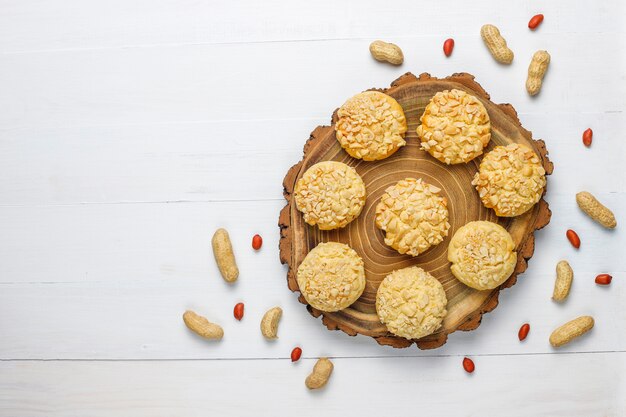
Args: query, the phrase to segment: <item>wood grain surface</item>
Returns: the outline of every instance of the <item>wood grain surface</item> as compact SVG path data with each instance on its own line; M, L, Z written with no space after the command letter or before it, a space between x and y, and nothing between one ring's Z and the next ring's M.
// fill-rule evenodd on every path
M462 73L439 79L424 73L418 77L408 73L394 81L388 89L380 90L394 97L404 109L408 124L407 145L390 157L380 161L368 162L351 158L341 147L335 137L336 110L332 116L332 126L319 126L312 133L304 148L303 160L290 169L283 182L286 205L280 213L279 226L281 230L280 254L282 262L288 264L288 286L293 291L299 291L295 271L309 251L321 242L336 241L346 243L358 252L364 260L367 283L362 296L350 307L334 313L323 312L307 305L308 311L315 317L322 316L322 320L328 329L341 330L350 335L362 334L375 338L378 343L395 347L409 347L414 341L420 349L437 348L445 343L449 334L457 330L473 330L479 326L483 314L491 311L497 306L499 290L514 285L519 274L523 273L534 251L534 231L548 225L551 215L548 205L543 198L528 212L513 218L500 218L491 210L484 207L471 183L482 156L466 164L446 165L436 160L420 147L416 129L425 107L436 92L453 89L462 89L479 98L490 115L492 136L485 153L497 146L519 143L532 148L539 156L547 174L552 174L553 164L548 160L545 144L542 140L534 140L530 132L521 126L514 108L508 104L494 104L487 93L470 74ZM437 186L448 201L451 228L447 237L442 243L416 257L401 255L384 243L384 233L375 226L375 210L381 196L388 187L407 177L423 178L427 183ZM413 341L392 335L377 317L375 306L376 292L380 283L391 271L418 264L433 275L443 284L448 301L447 314L440 329L432 335ZM314 164L326 160L340 161L354 167L364 180L367 191L366 203L360 216L344 228L328 231L322 231L306 224L291 198L297 180ZM449 241L459 227L473 220L485 220L499 223L509 231L516 245L518 260L513 274L500 286L490 291L478 291L464 285L452 275L447 258L447 248ZM298 298L303 304L308 304L302 295Z

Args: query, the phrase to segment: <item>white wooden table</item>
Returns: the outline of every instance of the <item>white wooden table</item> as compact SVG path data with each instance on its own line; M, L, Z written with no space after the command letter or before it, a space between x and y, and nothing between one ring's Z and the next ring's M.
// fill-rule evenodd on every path
M451 1L443 2L319 1L64 0L48 1L0 0L0 416L340 416L362 414L449 416L622 416L626 414L626 307L626 168L626 62L626 8L622 1ZM286 170L300 159L302 145L315 125L328 123L333 110L354 93L372 87L383 87L406 71L444 76L461 71L473 73L495 101L513 103L524 126L545 140L555 165L547 197L554 214L549 227L537 233L537 251L515 287L502 292L500 306L473 332L453 334L443 348L431 351L383 348L370 339L331 332L310 316L286 287L285 268L278 262L278 213L283 205L281 182ZM241 271L239 282L230 288L220 279L210 251L210 237L218 226L231 232ZM574 194L582 189L593 192L616 212L620 226L610 233L593 223L576 208ZM593 314L597 324L590 334L556 352L548 344L549 333L559 324L581 314ZM482 44L478 31L484 22L498 25L517 56L512 66L497 65ZM208 343L189 333L180 317L191 308L223 324L227 336L219 343ZM536 49L548 49L553 59L540 96L531 100L523 86L530 56ZM575 269L575 283L569 301L559 306L550 300L556 261L567 258ZM336 369L326 390L309 393L302 382L319 355L333 356ZM378 38L395 42L405 50L405 64L398 68L372 61L367 45ZM285 310L277 343L266 343L257 328L263 311L276 304ZM579 252L571 248L563 233L575 227L583 242ZM526 28L530 16L542 11L547 19L535 33ZM604 271L615 276L610 288L597 287L592 278ZM247 314L241 324L232 318L232 306L244 300ZM454 54L446 60L440 48L447 37L456 38ZM517 330L523 322L531 322L532 330L524 344L517 341ZM266 242L259 254L250 250L250 238L260 232ZM581 132L592 127L595 141L589 150L581 145ZM303 360L293 365L287 357L295 345L303 346ZM472 356L477 370L470 376L461 369L461 359Z

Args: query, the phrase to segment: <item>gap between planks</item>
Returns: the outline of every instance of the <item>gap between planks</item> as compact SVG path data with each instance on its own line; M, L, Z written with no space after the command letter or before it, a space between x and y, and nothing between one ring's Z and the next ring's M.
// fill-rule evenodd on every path
M127 358L98 359L62 358L44 358L26 359L22 358L18 359L0 358L0 362L200 362L223 361L277 361L290 360L290 357L242 357L240 358L158 358L149 359ZM474 358L479 357L533 356L564 355L586 355L609 354L625 354L626 350L597 350L595 351L575 351L553 352L508 353L494 353L476 354L468 355ZM401 355L395 356L375 355L353 356L326 356L334 360L386 359L417 358L445 358L450 357L455 358L469 356L464 354L427 354L425 355ZM304 356L299 360L317 360L318 356Z
M21 208L25 207L34 208L89 206L108 205L132 205L155 204L195 204L199 203L203 204L214 203L237 203L260 202L266 202L285 201L284 197L278 197L274 198L239 199L218 199L196 200L174 200L152 201L89 201L68 203L46 204L26 204L22 203L12 204L0 204L0 208ZM609 191L605 193L599 193L598 195L626 194L626 191ZM550 193L550 197L557 195L570 195L570 193L559 193L554 191Z
M165 48L199 46L248 45L271 44L308 43L359 41L357 42L370 42L376 39L376 37L332 37L326 38L280 39L243 40L237 41L174 42L168 43L123 44L110 46L57 48L16 51L6 51L0 52L0 56L19 55L51 53L64 53L104 51L123 49L123 50L134 49ZM449 35L448 31L435 34L424 34L419 36L411 35L397 35L391 36L396 42L399 40L433 38L438 39ZM619 31L596 31L592 32L585 32L586 35L621 35L625 32ZM555 31L549 32L545 31L543 35L549 35L568 36L581 34L581 32L575 31L565 32ZM475 32L456 33L456 39L476 36Z
M156 126L206 124L235 123L261 123L291 121L311 121L315 124L326 124L330 125L330 118L326 115L302 117L266 118L215 119L203 120L181 120L163 121L124 123L114 123L90 124L66 126L34 126L8 127L0 128L0 132L9 132L29 130L66 130L90 128L142 127L147 126ZM590 111L586 112L578 111L551 111L550 115L554 116L575 115L591 115L614 114L621 114L625 112L620 109L608 109L601 111ZM518 116L542 116L546 113L541 111L534 112L524 111L519 111ZM311 125L312 129L315 127Z

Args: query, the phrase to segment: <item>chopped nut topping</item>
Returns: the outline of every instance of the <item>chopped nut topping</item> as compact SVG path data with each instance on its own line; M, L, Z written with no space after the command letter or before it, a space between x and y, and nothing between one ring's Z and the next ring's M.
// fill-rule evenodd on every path
M454 276L469 287L480 290L492 289L502 284L513 272L517 259L517 255L514 251L515 245L508 231L498 224L486 221L473 221L459 228L451 239L448 249L448 260L452 262L451 269Z
M297 273L297 280L300 291L310 305L319 310L327 312L339 311L346 308L355 302L361 295L364 290L366 281L363 261L357 253L347 245L335 242L321 243L309 252L298 268Z
M389 331L399 336L409 339L417 339L433 333L440 327L443 319L447 313L446 309L447 301L444 289L438 280L419 267L410 267L394 271L385 278L381 283L376 295L376 309L380 321L386 325Z
M374 91L366 91L351 98L337 111L338 119L335 126L337 140L346 151L352 157L369 161L384 159L392 154L399 148L405 145L404 135L407 130L407 125L403 110L397 101L388 95Z
M479 172L475 174L473 182L485 207L494 209L497 215L503 217L512 217L520 215L532 208L540 199L544 188L546 184L545 171L539 158L531 148L517 144L511 144L507 146L497 146L484 157L480 164Z
M447 164L465 163L482 154L491 137L489 116L484 106L476 97L472 96L461 90L452 89L437 93L428 104L421 118L421 124L417 129L417 134L421 141L422 148L428 152L437 159Z
M395 249L400 253L416 256L442 241L447 235L450 225L448 221L447 199L438 195L441 190L419 179L407 178L388 188L381 198L376 208L376 225L381 229L386 232L385 243Z
M332 161L324 161L311 166L296 183L294 194L297 209L302 212L305 222L313 226L317 225L322 230L330 230L344 227L359 215L365 203L366 192L364 182L358 174L355 169L343 163Z

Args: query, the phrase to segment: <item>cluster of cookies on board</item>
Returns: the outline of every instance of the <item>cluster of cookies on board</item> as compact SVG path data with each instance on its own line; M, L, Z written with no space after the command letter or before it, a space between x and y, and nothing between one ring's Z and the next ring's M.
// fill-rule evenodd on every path
M385 243L400 253L415 256L442 242L448 234L450 227L447 200L438 188L419 178L406 178L387 188L376 206L375 223L385 234ZM454 89L436 93L424 110L417 133L422 149L446 165L466 163L481 155L491 139L491 126L488 112L480 100L464 91ZM439 329L446 314L447 298L442 284L424 269L416 266L393 271L382 281L377 291L376 306L378 317L391 333L409 339L417 339L433 333ZM484 156L472 182L484 206L493 209L499 217L514 217L525 213L540 200L546 182L544 169L539 158L533 150L520 144L496 147ZM377 91L367 91L350 98L338 111L335 126L337 140L351 157L368 161L377 161L388 157L406 144L407 121L401 105L392 97ZM355 169L341 162L325 161L311 166L296 183L294 194L297 209L302 212L305 222L322 230L331 230L344 227L359 216L365 204L366 190L364 182ZM297 269L297 280L301 293L312 307L325 312L335 312L349 307L361 296L366 284L364 262L357 252L345 243L322 242L309 252ZM447 252L452 274L465 285L478 290L492 289L502 284L512 273L517 261L514 241L506 229L495 223L484 221L472 221L459 228L450 241Z

